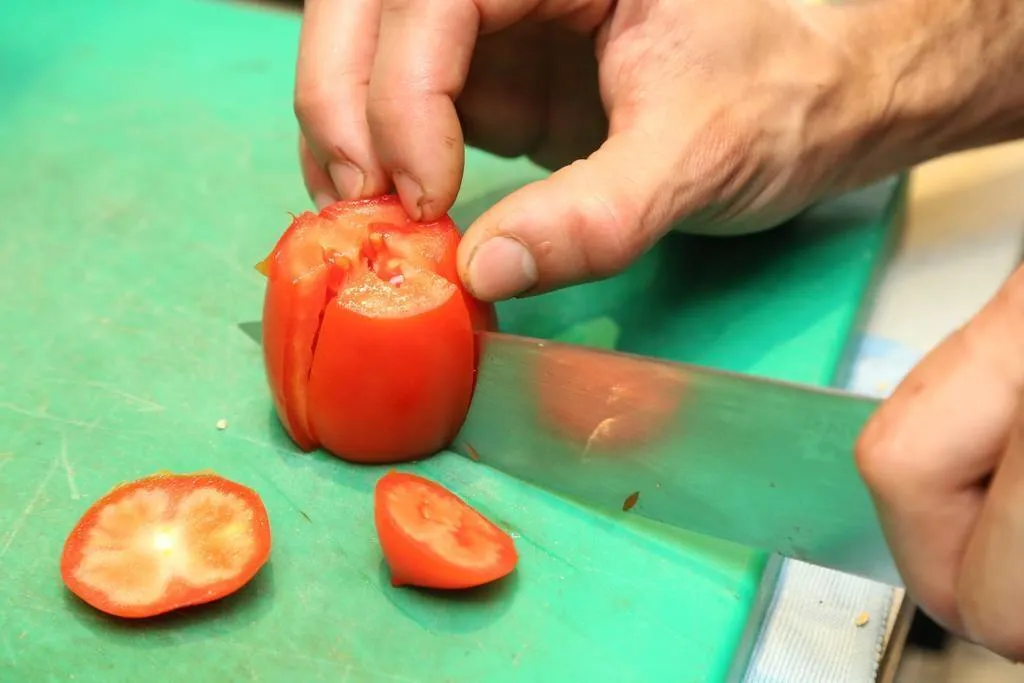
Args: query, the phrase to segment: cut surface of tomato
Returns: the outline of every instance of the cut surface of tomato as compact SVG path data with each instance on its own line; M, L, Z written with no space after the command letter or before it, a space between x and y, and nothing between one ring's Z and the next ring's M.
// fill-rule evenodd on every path
M118 617L141 618L218 600L240 589L254 577L270 556L271 538L268 514L257 492L212 473L177 474L161 473L117 486L87 509L66 540L61 560L61 577L71 592L96 609Z
M497 328L493 305L476 300L463 288L455 267L460 233L448 216L431 223L413 222L394 194L375 199L337 202L316 213L306 212L296 217L259 268L268 278L263 317L264 360L276 410L288 435L303 451L321 447L339 457L358 462L392 462L428 456L445 447L459 430L468 410L476 371L476 330Z
M494 524L456 495L436 482L413 474L391 471L379 479L375 489L374 510L375 522L382 551L390 570L394 587L406 585L438 589L466 589L493 582L511 573L518 562L518 554L511 536Z

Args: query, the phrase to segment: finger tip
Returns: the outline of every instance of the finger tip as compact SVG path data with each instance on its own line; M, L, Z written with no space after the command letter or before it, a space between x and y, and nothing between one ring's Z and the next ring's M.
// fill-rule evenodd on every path
M328 164L328 173L339 196L348 199L357 199L362 197L366 183L365 173L353 163L348 161L333 161Z
M326 207L340 200L341 199L325 191L318 191L311 194L311 198L317 210L320 211Z
M493 302L516 297L534 288L539 283L539 274L536 261L526 244L512 234L500 233L488 237L478 244L470 247L462 273L463 279L471 293L480 300Z

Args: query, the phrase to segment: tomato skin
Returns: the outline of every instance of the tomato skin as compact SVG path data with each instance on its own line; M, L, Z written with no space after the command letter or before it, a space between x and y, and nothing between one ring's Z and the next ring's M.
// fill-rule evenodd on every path
M300 449L310 452L318 445L310 430L306 394L309 371L313 356L313 342L320 324L319 311L327 295L327 269L319 269L293 281L282 278L269 278L263 312L263 351L265 366L275 408L285 430Z
M294 218L267 258L257 268L268 276L263 315L264 362L276 413L292 441L305 452L320 447L341 458L358 462L396 462L424 457L443 448L457 432L467 414L475 380L477 351L474 331L498 328L494 305L474 299L463 286L456 271L456 253L461 236L449 216L429 223L412 222L395 194L370 199L337 202L316 213L306 212ZM414 305L403 315L338 309L337 302L358 295L352 283L368 272L376 273L382 281L389 281L383 270L422 280L426 273L441 277L454 287L455 297L436 297L437 312Z
M353 462L386 463L426 457L444 448L456 436L469 409L474 370L473 333L459 293L455 292L440 306L413 317L373 320L335 304L327 307L320 333L320 340L310 376L309 395L311 426L320 444L328 451Z
M250 581L269 559L272 543L268 514L260 497L254 490L210 472L176 474L164 472L117 485L88 508L68 535L63 548L60 566L62 580L70 591L93 608L113 616L132 619L141 619L218 600L237 591ZM157 599L141 603L129 604L112 599L110 595L81 578L78 571L88 561L90 537L94 529L105 524L103 515L130 496L148 490L166 494L176 512L180 512L180 506L192 493L212 491L216 495L229 496L250 515L246 529L249 533L244 540L244 547L250 551L243 564L228 576L205 582L190 581L181 576L173 575ZM112 540L107 529L105 546L120 540L115 536ZM130 528L124 533L137 532L138 528ZM122 516L122 527L127 523Z
M518 554L512 538L453 493L436 482L410 473L390 471L377 481L374 500L374 520L383 554L391 572L393 586L414 586L433 589L454 590L472 588L496 581L510 574L518 564ZM418 530L427 540L415 538ZM427 528L414 529L412 524Z
M596 355L590 352L580 352L575 347L551 345L539 358L536 386L543 388L536 402L540 420L554 433L592 454L609 454L650 444L663 436L672 425L685 394L685 387L678 375L627 355Z

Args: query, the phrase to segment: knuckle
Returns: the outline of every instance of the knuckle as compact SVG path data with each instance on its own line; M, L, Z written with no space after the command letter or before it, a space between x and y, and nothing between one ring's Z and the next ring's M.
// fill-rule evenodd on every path
M889 414L884 404L870 419L856 441L854 448L854 455L857 468L868 487L877 495L886 498L887 490L897 478L893 476L894 470L901 469L899 463L905 459L898 440L893 437L892 431L889 427Z
M911 495L934 482L944 480L946 461L930 457L920 451L922 429L931 429L931 420L925 420L923 426L920 412L914 406L929 389L928 375L919 366L904 379L893 394L878 407L868 420L854 444L855 463L862 478L875 495L890 504L899 504L906 495Z
M293 107L294 113L301 127L305 129L315 127L317 123L326 113L330 112L333 99L328 91L323 87L308 85L304 85L296 88L293 100Z
M573 224L573 241L582 246L588 272L598 278L606 278L617 274L628 268L644 250L646 246L642 238L643 232L637 208L630 201L617 201L601 194L593 194L582 204L579 218Z

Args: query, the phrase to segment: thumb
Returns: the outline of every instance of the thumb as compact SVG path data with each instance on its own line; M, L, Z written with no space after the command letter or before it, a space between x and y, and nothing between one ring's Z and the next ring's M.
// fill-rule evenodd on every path
M492 302L516 296L537 294L577 283L610 277L625 269L666 233L673 219L690 206L699 206L706 184L698 181L703 177L691 163L677 163L687 156L675 153L664 142L678 136L655 134L662 126L645 129L635 126L613 134L595 153L507 196L478 219L467 231L459 248L459 274L469 290L478 298Z

